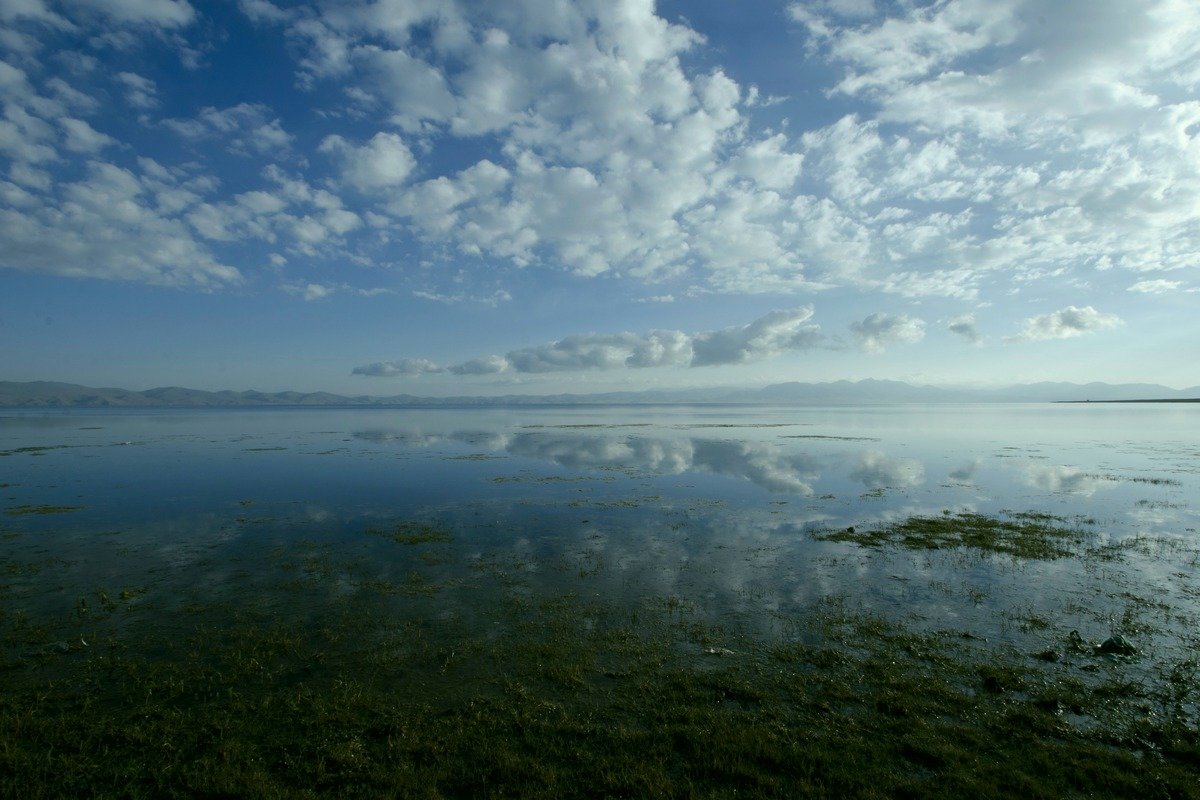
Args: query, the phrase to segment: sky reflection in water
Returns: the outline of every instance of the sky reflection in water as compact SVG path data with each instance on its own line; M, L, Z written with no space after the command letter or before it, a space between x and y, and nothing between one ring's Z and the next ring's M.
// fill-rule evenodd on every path
M467 560L503 557L531 584L550 589L587 575L589 590L631 605L647 595L685 597L700 613L771 634L782 616L829 596L848 596L859 608L906 616L931 628L963 627L1029 647L1074 627L1101 639L1126 597L1161 599L1182 615L1161 630L1158 647L1178 647L1174 628L1195 620L1196 595L1185 569L1196 543L1200 429L1194 408L1148 406L974 406L799 409L727 408L555 408L467 410L301 410L15 413L0 419L1 506L80 506L73 513L3 515L1 552L13 563L52 564L61 576L50 582L37 573L9 576L6 603L13 607L69 607L81 587L148 587L160 599L252 592L286 554L318 551L343 560L344 574L327 576L326 592L351 594L371 580L399 579L413 570L410 556L363 532L414 518L453 530L456 552ZM813 529L875 526L919 514L1006 509L1088 518L1096 546L1133 537L1166 538L1104 568L1086 560L1026 561L968 551L873 550L812 539ZM441 614L471 615L452 591L433 598ZM462 560L430 568L447 580L462 579ZM1055 630L1030 629L1028 619L1051 619Z

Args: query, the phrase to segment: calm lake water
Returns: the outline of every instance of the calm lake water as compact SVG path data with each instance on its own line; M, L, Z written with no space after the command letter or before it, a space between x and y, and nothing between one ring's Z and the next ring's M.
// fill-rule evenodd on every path
M1022 649L1045 647L1076 629L1093 641L1122 629L1151 659L1175 659L1197 644L1200 455L1200 407L1179 405L976 405L839 408L676 407L469 409L314 409L111 411L5 411L0 419L0 602L8 611L50 620L70 615L85 598L126 596L129 613L104 622L112 636L124 626L170 629L189 605L224 598L237 606L295 619L320 612L322 600L419 580L445 591L398 592L396 611L468 620L480 611L452 588L470 579L473 564L502 564L528 593L586 583L586 591L632 606L647 596L676 598L699 616L769 635L781 635L779 620L829 596L930 629L956 628ZM921 551L818 540L814 531L875 528L910 516L966 512L1045 512L1088 531L1091 549L1121 544L1126 557L1025 560L964 549ZM446 532L454 557L398 547L386 537L367 534L416 521ZM302 585L306 591L286 595L279 587Z

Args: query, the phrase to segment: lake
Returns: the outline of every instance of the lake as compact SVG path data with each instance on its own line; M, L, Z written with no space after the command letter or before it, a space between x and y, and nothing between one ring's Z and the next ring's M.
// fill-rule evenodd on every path
M109 691L114 663L179 664L179 644L207 631L216 652L230 629L295 630L308 663L277 668L270 686L326 680L363 667L364 654L401 684L415 671L435 706L458 709L466 685L492 685L503 671L486 652L528 622L591 636L658 636L660 663L701 665L704 670L746 669L780 647L841 644L828 619L879 620L915 637L958 637L975 647L974 656L1021 663L1024 698L1035 679L1096 686L1115 677L1130 684L1176 686L1195 670L1199 615L1200 415L1195 407L1141 404L796 407L739 406L5 411L0 418L0 557L6 676L27 690L88 675ZM1194 735L1197 702L1189 687L1171 710ZM1102 659L1098 644L1117 635L1136 648L1136 655ZM1077 731L1097 727L1096 716L1080 705L1065 711ZM1003 534L1001 540L936 539L952 529ZM1018 538L1057 536L1051 549L1017 550ZM581 666L575 680L592 692L600 679Z

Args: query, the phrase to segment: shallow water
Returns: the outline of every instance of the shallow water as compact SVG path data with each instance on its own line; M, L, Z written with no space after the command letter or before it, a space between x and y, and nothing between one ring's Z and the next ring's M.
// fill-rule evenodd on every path
M1200 601L1196 576L1200 537L1200 409L1175 405L975 405L842 408L685 407L466 409L317 409L7 412L0 419L0 600L6 611L44 620L66 617L102 593L128 611L105 622L106 636L131 626L169 631L190 624L179 612L217 600L294 620L318 613L326 601L392 586L391 612L468 621L483 616L478 594L458 591L485 564L528 593L581 590L633 609L647 597L669 598L700 619L771 637L788 636L787 618L830 596L932 630L954 629L1029 650L1060 645L1071 629L1096 642L1119 630L1138 642L1146 668L1183 659L1195 648ZM1006 511L1049 513L1089 532L1087 551L1074 558L1035 561L964 549L919 551L817 540L814 531L878 526L917 515ZM453 539L427 548L398 547L387 537L366 533L414 520L430 523ZM1098 557L1105 545L1120 545L1120 560Z

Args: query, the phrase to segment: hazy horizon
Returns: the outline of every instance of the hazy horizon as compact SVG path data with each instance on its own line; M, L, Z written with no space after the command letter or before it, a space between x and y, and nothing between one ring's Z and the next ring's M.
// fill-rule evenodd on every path
M1200 386L1169 386L1162 384L1132 383L1128 384L1053 382L983 386L922 384L871 379L858 381L841 380L820 382L787 381L755 386L712 386L645 388L611 391L553 393L521 391L519 387L511 387L511 391L482 391L474 393L395 392L389 393L344 393L299 389L265 390L253 387L207 389L191 386L157 384L145 386L90 386L67 381L48 381L44 383L76 386L85 391L110 391L144 393L166 390L180 390L191 392L275 395L279 394L330 395L347 399L366 398L377 401L400 396L433 401L441 399L485 400L503 398L577 397L582 402L612 395L644 395L648 402L724 402L757 404L830 402L836 405L935 402L963 403L1004 401L1034 402L1084 400L1176 400L1200 394ZM0 406L16 408L12 399L21 393L3 392L9 387L0 380ZM33 407L48 407L42 402L51 396L30 392ZM1061 391L1048 396L1049 387L1077 387L1080 392ZM899 386L926 393L926 399L914 397ZM863 389L865 383L876 393L856 396L854 392ZM777 390L773 396L757 399L755 394ZM77 406L74 400L66 405L83 408L98 407L93 403ZM14 382L18 387L44 382ZM939 398L940 391L956 396ZM839 399L836 389L849 394ZM178 396L170 402L179 403Z

